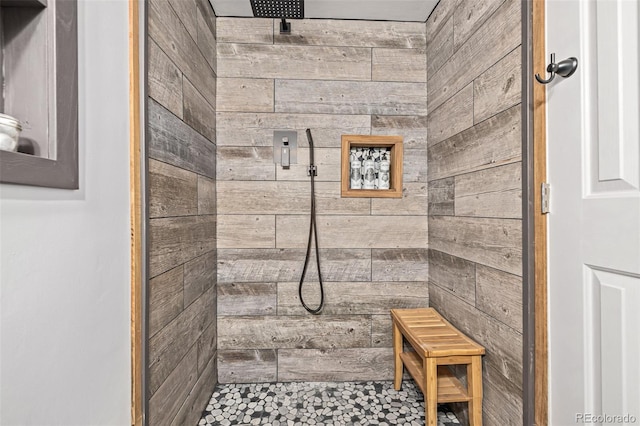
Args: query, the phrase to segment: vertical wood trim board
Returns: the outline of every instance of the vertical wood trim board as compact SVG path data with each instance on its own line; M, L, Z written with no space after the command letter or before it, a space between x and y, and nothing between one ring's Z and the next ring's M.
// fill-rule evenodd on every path
M539 426L546 426L548 422L548 372L547 297L547 221L546 216L541 213L541 184L546 181L546 86L539 84L534 84L533 100L534 104L534 220L534 259L535 325L535 424ZM545 31L545 0L535 0L533 4L533 62L534 72L544 73L546 66Z
M138 426L143 424L144 391L143 382L144 361L143 356L143 325L142 308L143 300L142 281L144 262L142 247L143 235L142 216L141 151L140 92L139 9L138 0L129 0L129 73L130 155L130 198L131 234L131 358L132 387L131 424Z

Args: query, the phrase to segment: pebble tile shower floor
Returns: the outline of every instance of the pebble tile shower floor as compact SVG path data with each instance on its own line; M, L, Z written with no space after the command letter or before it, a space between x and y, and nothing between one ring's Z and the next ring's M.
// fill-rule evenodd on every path
M411 381L403 381L402 391L394 391L392 382L365 382L317 383L309 382L287 383L239 384L217 385L200 421L198 426L259 425L285 426L330 425L351 425L355 426L374 425L424 425L424 404L423 395ZM459 425L459 420L443 405L438 405L438 426Z

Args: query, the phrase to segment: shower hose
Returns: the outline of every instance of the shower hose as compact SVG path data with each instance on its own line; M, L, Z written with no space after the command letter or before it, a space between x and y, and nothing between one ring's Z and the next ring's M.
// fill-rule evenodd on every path
M306 129L309 146L310 160L309 171L311 186L311 201L309 234L305 260L302 273L299 284L299 296L302 306L310 313L316 315L320 314L323 308L324 302L324 295L323 282L321 272L320 260L318 243L316 221L315 188L315 182L316 168L314 164L314 147L310 129ZM303 296L303 284L310 258L311 251L312 237L315 241L315 251L318 275L320 295L320 301L318 307L314 309L308 306L305 302Z

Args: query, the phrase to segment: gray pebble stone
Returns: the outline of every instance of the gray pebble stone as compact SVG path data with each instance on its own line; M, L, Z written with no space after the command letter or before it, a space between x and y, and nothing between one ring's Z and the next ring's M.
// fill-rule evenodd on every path
M402 391L394 391L392 382L338 383L334 382L322 383L277 383L218 385L213 393L199 422L198 426L229 426L233 425L244 426L258 425L267 426L304 426L311 425L315 426L418 425L424 425L424 397L412 381L404 381ZM460 424L453 414L439 405L438 426L451 426Z

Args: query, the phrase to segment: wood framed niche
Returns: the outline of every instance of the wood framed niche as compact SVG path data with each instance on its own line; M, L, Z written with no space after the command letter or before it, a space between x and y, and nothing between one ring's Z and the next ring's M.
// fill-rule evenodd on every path
M402 198L403 154L403 136L342 135L341 165L341 197ZM364 189L351 187L351 162L355 159L365 159L371 152L374 157L376 152L380 154L373 160L379 162L382 155L389 156L389 189ZM379 177L378 168L376 168L376 182Z
M5 183L68 189L79 189L78 164L78 63L77 0L0 0L0 70L0 83L5 89L0 95L0 113L11 116L20 121L22 127L17 152L0 150L0 182Z

